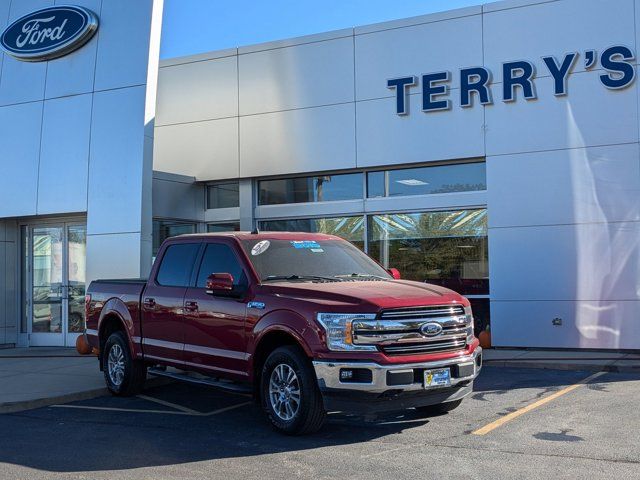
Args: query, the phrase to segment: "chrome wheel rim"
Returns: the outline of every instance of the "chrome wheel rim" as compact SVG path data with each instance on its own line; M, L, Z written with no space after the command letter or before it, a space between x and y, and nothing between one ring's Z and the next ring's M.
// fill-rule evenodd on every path
M300 408L301 398L301 390L299 380L293 368L286 364L279 364L273 370L270 377L269 388L269 393L270 403L273 411L281 420L288 421L292 420L297 414Z
M123 350L120 345L114 344L109 351L108 360L108 372L110 380L115 386L120 386L123 381L125 368L124 355Z

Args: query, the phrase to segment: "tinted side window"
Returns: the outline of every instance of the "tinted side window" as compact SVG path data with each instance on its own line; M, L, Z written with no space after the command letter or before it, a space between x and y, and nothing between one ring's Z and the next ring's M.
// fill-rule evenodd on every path
M172 286L185 287L189 285L191 272L200 244L196 243L181 243L169 246L163 256L156 279L157 283L163 286Z
M198 274L197 287L205 288L206 282L208 276L214 273L229 273L234 277L234 286L246 285L247 279L245 274L233 251L229 246L224 244L211 243L207 245Z

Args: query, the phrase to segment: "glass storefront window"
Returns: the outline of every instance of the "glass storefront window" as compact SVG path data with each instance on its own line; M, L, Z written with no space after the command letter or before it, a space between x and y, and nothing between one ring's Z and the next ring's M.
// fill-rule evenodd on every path
M233 182L223 182L210 185L207 186L207 208L209 209L228 208L239 207L239 181Z
M353 216L351 217L315 218L282 220L272 220L259 222L259 226L260 230L269 231L287 231L298 232L321 233L336 235L351 242L363 251L364 249L364 216Z
M370 216L368 229L369 241L369 254L387 268L393 267L399 269L402 275L406 279L437 284L450 288L463 294L489 294L487 230L487 216L486 209L436 212L387 214Z
M196 233L196 223L167 220L153 220L153 249L152 253L154 260L163 241L171 237L184 234Z
M212 233L226 232L235 231L240 231L240 222L225 222L223 223L217 223L207 224L207 232Z
M330 175L267 180L258 182L259 194L259 205L265 205L295 203L333 201L359 199L363 198L363 173Z
M482 162L432 166L374 172L369 172L367 176L368 198L434 194L486 190L486 164Z

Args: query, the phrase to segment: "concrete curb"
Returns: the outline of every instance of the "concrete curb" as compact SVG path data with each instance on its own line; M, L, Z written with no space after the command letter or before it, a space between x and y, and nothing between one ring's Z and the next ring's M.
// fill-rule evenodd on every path
M61 403L67 403L77 401L86 400L103 396L108 394L108 391L106 387L102 387L102 388L72 393L51 397L47 397L30 400L14 402L7 402L0 405L0 414L10 413L14 413L22 411L35 409Z
M585 364L563 363L556 363L531 361L517 360L483 360L483 366L538 369L561 370L582 371L601 372L599 371L619 373L640 373L640 364L634 366L616 365L617 361L606 364Z
M14 402L0 403L0 414L15 413L45 407L52 405L67 403L91 399L103 396L109 395L109 390L104 387L50 397ZM167 378L157 378L153 377L146 380L145 389L160 386L175 382Z

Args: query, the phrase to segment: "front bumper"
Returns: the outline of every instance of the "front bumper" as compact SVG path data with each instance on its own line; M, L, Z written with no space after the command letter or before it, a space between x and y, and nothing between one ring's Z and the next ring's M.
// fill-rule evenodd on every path
M314 361L313 364L320 389L323 395L327 410L387 410L434 404L457 400L469 394L472 390L472 384L482 368L482 347L477 347L472 354L446 360L406 364L384 365L375 363L351 361L346 362L328 361ZM451 368L451 385L445 388L435 388L425 389L423 384L424 370ZM350 378L341 380L341 371L350 370L355 374Z
M478 374L482 366L482 347L477 347L472 354L456 358L432 362L386 365L382 365L375 363L319 361L313 362L316 375L321 391L328 390L347 390L374 393L382 393L389 390L418 391L424 389L421 379L424 370L450 367L452 371L451 386L455 386L460 383L473 381ZM371 372L371 381L357 382L340 380L340 370L366 370ZM408 375L409 371L413 375ZM406 382L401 381L406 378Z

